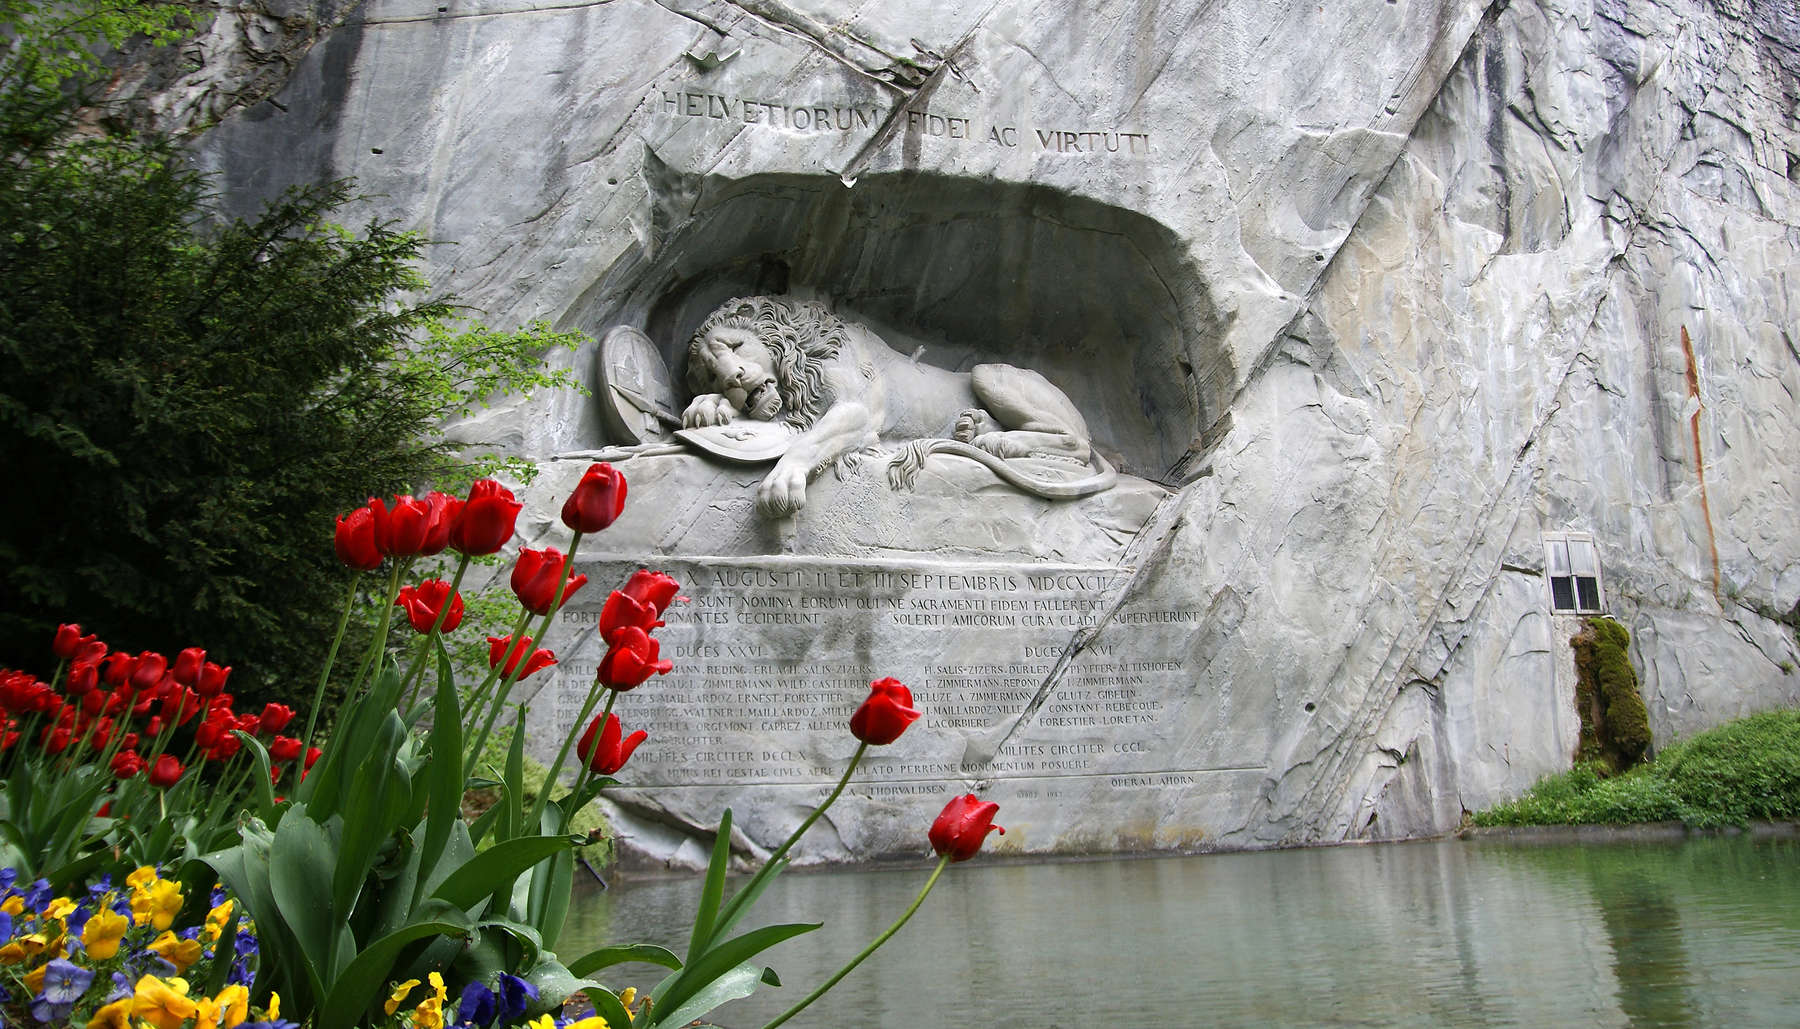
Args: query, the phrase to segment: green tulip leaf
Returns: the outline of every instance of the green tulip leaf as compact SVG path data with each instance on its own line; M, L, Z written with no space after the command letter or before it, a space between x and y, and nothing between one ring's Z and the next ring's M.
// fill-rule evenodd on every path
M330 967L338 929L348 912L341 915L327 902L331 895L331 874L338 858L323 828L298 805L284 819L273 840L269 850L268 883L277 911L294 936L300 952L296 955L315 998L325 995L324 975L320 966Z
M426 775L429 801L421 845L422 863L427 874L436 868L453 824L460 822L460 807L466 784L463 774L463 739L460 708L447 655L439 640L439 684L434 704L434 719L430 734L430 755Z
M699 908L695 916L688 952L688 959L691 964L708 946L713 938L714 924L723 896L725 878L729 868L732 813L728 807L723 813L716 833L714 846L709 862Z
M658 1009L666 1006L679 1009L711 983L748 965L749 960L768 948L792 938L819 929L822 923L791 923L761 927L709 948L706 953L697 957L691 954L685 967L660 983L653 993ZM755 972L753 980L760 977L760 972ZM674 1022L676 1026L686 1022Z
M723 1004L752 995L761 980L762 970L751 962L729 969L669 1009L666 1014L662 1006L653 1007L653 1027L673 1027L686 1026Z
M569 840L560 836L530 836L499 842L453 871L431 894L465 910L492 894L495 881L512 881L522 872L555 853L569 849Z
M315 1029L352 1029L363 1021L364 1014L386 984L392 967L402 950L413 942L433 936L467 936L470 930L468 922L451 905L427 903L420 913L426 920L415 922L370 944L345 967L316 1013Z
M578 976L588 976L602 969L619 964L637 962L653 964L672 969L681 969L682 960L669 949L649 944L629 944L603 947L590 952L569 963L570 972Z

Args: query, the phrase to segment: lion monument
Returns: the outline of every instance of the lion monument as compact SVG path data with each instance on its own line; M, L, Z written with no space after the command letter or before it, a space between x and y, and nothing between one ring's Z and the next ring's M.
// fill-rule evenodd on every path
M980 364L963 373L936 368L898 354L867 327L840 318L820 302L771 296L734 297L715 310L697 329L687 348L686 381L694 396L681 415L683 438L707 448L703 434L750 430L779 437L774 466L759 486L756 506L766 517L787 517L805 505L808 481L824 468L889 443L899 444L887 470L891 486L908 488L931 454L945 454L976 461L1013 487L1049 499L1073 499L1109 489L1117 475L1093 448L1085 421L1068 397L1036 371L1000 363Z

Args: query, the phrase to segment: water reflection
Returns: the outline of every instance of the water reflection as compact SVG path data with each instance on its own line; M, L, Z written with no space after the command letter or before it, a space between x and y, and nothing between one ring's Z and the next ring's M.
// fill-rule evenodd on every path
M902 935L792 1025L841 1027L1015 1026L1048 1029L1098 1023L1135 1026L1252 1025L1339 1026L1654 1026L1800 1023L1800 852L1792 842L1722 839L1661 846L1525 846L1449 842L1156 860L1003 866L977 862L953 868ZM789 985L725 1007L714 1018L730 1027L758 1026L795 1000L902 912L927 872L916 870L786 875L756 908L762 922L826 920L825 928L772 950L769 959ZM653 941L680 951L698 895L698 880L624 884L577 902L561 951L572 956L599 942ZM622 965L613 984L652 985L658 970Z

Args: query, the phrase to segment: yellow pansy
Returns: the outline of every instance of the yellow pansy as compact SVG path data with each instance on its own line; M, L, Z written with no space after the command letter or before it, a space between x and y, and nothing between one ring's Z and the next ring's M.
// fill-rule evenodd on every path
M171 931L165 931L146 947L176 966L177 973L183 973L202 955L202 944L197 940L180 938Z
M116 956L122 939L129 927L129 920L108 908L101 908L96 914L87 920L81 934L81 940L89 956L96 960L107 960Z
M43 988L43 982L48 969L48 963L41 965L26 974L23 981L29 993L34 994L40 993Z
M270 999L265 1012L267 1021L275 1021L279 1018L280 1006L280 998L278 993L271 992Z
M129 996L107 1004L98 1009L87 1024L87 1029L131 1029L130 1018L134 1001Z
M166 880L158 879L134 895L130 903L135 924L142 925L148 923L156 931L168 930L183 904L183 897L178 884Z
M597 1015L591 1015L568 1024L564 1029L611 1029L610 1025L601 1017Z
M24 911L24 901L22 897L15 895L0 903L0 912L16 917Z
M394 986L384 1006L385 1013L391 1015L395 1013L413 988L419 985L420 980L410 979Z
M445 1024L443 1016L443 1002L434 996L418 1004L413 1011L411 1024L416 1029L443 1029Z
M180 978L162 980L147 974L138 981L133 999L132 1014L158 1029L180 1029L182 1023L198 1014L198 1006L187 997L188 984Z
M47 919L62 919L74 912L77 906L75 902L65 897L58 897L50 902L43 912L43 917Z
M619 999L629 1018L635 1021L635 1014L631 1009L637 997L637 992L635 987L628 987L619 993Z
M42 954L49 948L50 939L45 933L39 932L19 937L0 947L0 964L15 964Z
M211 909L205 919L204 935L209 942L216 941L231 922L234 905L233 900L228 899Z
M222 1029L231 1029L246 1020L248 1016L249 991L247 987L235 984L226 986L213 1000L218 1012L218 1026Z
M548 1014L544 1014L538 1018L527 1023L529 1029L556 1029L553 1018Z
M151 866L141 866L127 876L125 882L135 893L142 890L158 879L157 870Z

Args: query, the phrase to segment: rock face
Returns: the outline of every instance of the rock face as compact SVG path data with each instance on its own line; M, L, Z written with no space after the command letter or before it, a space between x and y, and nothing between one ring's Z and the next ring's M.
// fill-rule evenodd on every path
M644 861L695 862L721 808L734 807L745 852L771 849L830 785L854 744L839 727L876 676L913 683L928 717L871 763L799 855L806 862L916 854L945 794L974 789L1001 803L1006 847L1031 853L1263 847L1431 834L1569 764L1578 736L1569 641L1581 618L1552 612L1545 535L1592 539L1606 611L1627 626L1658 743L1751 710L1800 701L1800 460L1800 17L1786 0L1416 0L1328 5L1270 0L1089 4L647 0L548 5L511 0L370 0L321 37L274 96L231 114L196 145L229 200L246 206L288 184L355 175L373 213L457 244L432 250L428 276L501 324L540 318L599 337L619 324L643 330L678 384L694 327L727 298L764 293L821 301L910 360L957 373L994 361L1039 371L1073 402L1120 485L1079 501L1027 497L953 457L933 456L912 490L894 490L880 473L891 442L815 477L792 517L757 509L769 464L726 464L670 442L621 447L595 396L505 404L456 431L541 461L531 531L555 542L559 498L593 456L616 459L633 483L627 518L583 547L584 570L604 584L647 562L690 586L662 635L678 671L624 698L621 716L652 731L615 803L628 850ZM547 732L574 714L598 656L595 596L561 626L562 673L532 705ZM206 81L261 81L228 65ZM573 358L599 376L599 345Z

